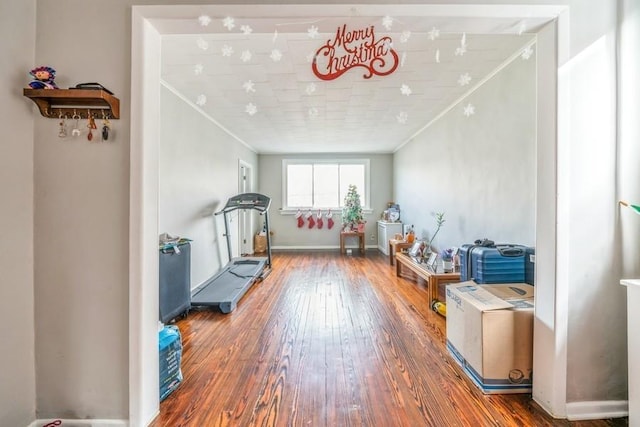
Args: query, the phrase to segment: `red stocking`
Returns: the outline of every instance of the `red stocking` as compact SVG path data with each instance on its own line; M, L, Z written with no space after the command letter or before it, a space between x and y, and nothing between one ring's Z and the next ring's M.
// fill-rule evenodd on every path
M328 228L331 229L334 225L334 220L332 218L332 213L330 210L327 215L328 221Z
M318 213L316 217L317 218L316 223L317 221L317 227L318 229L322 229L323 227L323 221L322 214L319 210Z
M313 217L313 216L310 211L306 214L306 216L308 220L308 228L311 229L315 226L315 221Z
M299 210L298 210L295 216L297 221L297 225L299 229L300 228L303 227L304 223L304 219L302 217L302 212Z

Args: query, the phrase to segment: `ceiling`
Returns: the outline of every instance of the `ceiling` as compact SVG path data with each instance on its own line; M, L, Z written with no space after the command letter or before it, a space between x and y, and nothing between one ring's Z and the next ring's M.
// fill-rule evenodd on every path
M342 14L313 10L294 15L281 10L249 16L246 9L238 15L203 10L190 16L158 20L153 24L162 31L161 83L199 110L227 132L259 153L322 153L393 152L448 111L473 119L473 91L512 60L535 60L535 33L546 20L539 18L489 18L434 16L396 5L379 5L373 8L341 5ZM353 36L351 43L335 43L333 53L334 62L349 53L343 47L355 48L361 55L354 60L353 55L348 58L358 64L338 76L326 76L333 71L322 47L335 41L339 31L346 37ZM369 71L371 51L384 60L384 66L376 68L381 75ZM375 44L375 50L368 50L363 42ZM317 70L315 75L311 67L315 57Z

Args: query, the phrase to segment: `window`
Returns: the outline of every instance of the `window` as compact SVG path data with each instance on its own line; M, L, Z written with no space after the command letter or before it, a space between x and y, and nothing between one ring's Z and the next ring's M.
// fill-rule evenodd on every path
M283 164L283 210L308 208L317 209L336 209L341 207L349 185L353 184L357 186L363 208L369 208L369 160L363 159L333 160L318 160L284 159Z

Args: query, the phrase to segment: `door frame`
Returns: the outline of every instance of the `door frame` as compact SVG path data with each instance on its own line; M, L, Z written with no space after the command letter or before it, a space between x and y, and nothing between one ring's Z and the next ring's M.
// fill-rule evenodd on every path
M254 216L250 210L243 209L239 210L238 227L238 250L240 256L253 254L253 243L252 239L253 229L253 222ZM251 164L239 158L238 165L238 193L249 193L253 192L253 168Z
M200 15L204 6L168 5L132 6L131 65L131 105L130 138L136 144L130 143L129 291L129 425L145 425L157 415L159 408L158 388L157 327L158 299L157 215L158 185L158 122L160 106L160 76L161 32L153 24L154 18L165 18L175 13ZM450 4L446 5L394 5L394 8L415 8L427 15L430 10L446 17L463 15L472 18L499 16L529 16L546 18L556 26L555 43L547 42L537 52L554 59L541 62L540 67L552 77L537 87L538 98L553 106L549 110L537 109L542 116L538 121L538 166L536 247L545 249L545 269L536 264L536 277L544 284L548 284L539 297L544 297L548 312L536 314L536 323L547 328L548 332L534 337L534 349L547 355L541 361L537 355L538 374L533 397L548 412L562 418L566 413L566 350L562 344L566 342L567 328L566 289L556 289L556 252L557 177L554 171L557 159L556 145L567 142L567 133L559 134L555 125L558 116L569 113L567 102L558 102L558 93L568 89L567 79L555 80L559 65L565 62L569 52L569 22L567 5L486 5ZM277 3L268 4L224 5L205 6L209 10L227 13L229 8L239 12L235 15L283 16ZM314 11L321 15L320 5L288 5L303 15ZM333 5L334 10L354 6L348 5ZM379 7L383 13L388 5L362 6ZM549 174L541 174L540 164L546 165L544 171Z

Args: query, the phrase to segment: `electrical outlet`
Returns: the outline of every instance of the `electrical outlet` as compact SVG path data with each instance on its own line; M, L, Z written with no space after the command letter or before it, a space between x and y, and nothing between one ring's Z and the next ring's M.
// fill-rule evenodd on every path
M373 234L371 234L370 238L372 241L375 240L375 235Z

